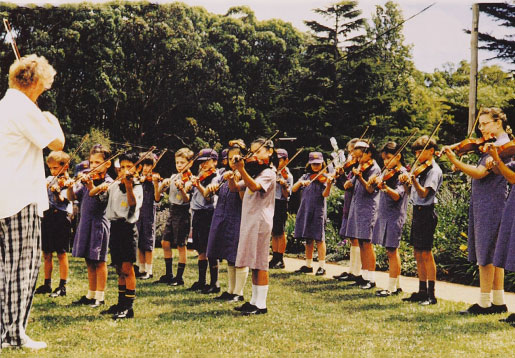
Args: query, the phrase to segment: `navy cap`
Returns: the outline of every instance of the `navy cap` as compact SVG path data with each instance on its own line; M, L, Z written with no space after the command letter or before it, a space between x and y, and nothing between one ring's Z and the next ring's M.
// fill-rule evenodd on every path
M196 159L199 161L205 161L210 159L217 160L218 160L218 156L217 152L213 149L207 148L200 150L199 157Z
M311 164L321 164L324 162L322 153L320 152L310 152L309 155L309 159L308 163Z
M225 149L221 152L222 160L224 160L228 158L228 149Z

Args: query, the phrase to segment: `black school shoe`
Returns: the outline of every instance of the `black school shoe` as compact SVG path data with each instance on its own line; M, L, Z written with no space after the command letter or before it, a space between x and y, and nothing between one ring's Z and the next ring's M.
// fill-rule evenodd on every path
M43 284L44 285L39 286L35 291L35 294L43 294L52 293L52 291L51 286Z
M299 268L301 269L296 270L295 273L311 273L313 272L313 268L312 267L308 267L304 265Z
M214 297L214 300L225 301L231 299L232 299L233 296L234 295L227 292L223 292L220 296Z
M508 311L506 304L500 305L496 305L492 304L491 306L492 314L495 314L504 313Z
M339 275L333 275L333 278L337 280L342 280L346 279L349 275L349 273L345 272L343 272Z
M363 279L364 278L360 275L361 276L356 276L354 280L353 281L355 282L350 285L351 286L360 286L366 283L367 281ZM350 281L352 280L347 280Z
M285 267L284 261L281 260L281 261L276 262L273 266L269 266L269 268L274 269L284 269Z
M255 309L244 311L241 312L242 315L246 316L255 315L266 314L267 312L267 308L261 309L260 310L257 306L253 306L255 307Z
M135 277L138 278L139 278L145 275L146 273L147 272L143 272L139 270L139 266L137 265L133 265L134 270L135 274Z
M490 314L494 314L492 307L489 307L485 308L476 303L469 307L467 310L458 312L462 315L479 315Z
M229 302L240 302L244 301L244 297L236 294L233 294L232 297L227 299L226 301Z
M119 312L120 309L118 304L115 304L111 306L106 310L104 310L99 313L102 315L104 315L108 314L113 315Z
M319 267L316 272L315 275L318 276L322 276L326 274L326 270L324 268L320 267Z
M130 309L125 309L118 312L113 315L112 318L115 320L129 319L134 318L134 312L133 308L128 308Z
M219 293L220 291L220 287L214 286L208 286L206 285L201 291L202 294L208 294Z
M197 281L191 287L186 290L189 291L202 291L205 287L209 287L204 283L201 283Z
M366 290L372 289L372 288L376 287L376 283L374 282L369 281L365 281L361 286L360 284L360 288Z
M182 279L178 279L176 276L175 278L173 278L171 282L168 284L171 286L182 286L184 285L184 281Z
M504 319L501 319L498 321L510 324L515 327L515 313L512 314L508 316L508 317Z
M421 302L427 300L428 297L426 292L419 292L421 291L412 293L410 297L402 298L402 301L407 302Z
M254 305L250 304L250 302L245 302L244 304L240 306L234 307L234 310L241 312L252 310L256 308L258 308Z
M428 297L426 300L419 302L419 305L424 306L432 305L437 304L437 300L436 297Z
M105 301L104 300L100 301L101 300L95 300L95 302L89 306L92 308L97 308L101 306L104 306L105 305Z
M89 299L85 296L82 296L79 300L75 301L72 302L72 305L91 305L95 303L95 299Z
M162 275L159 279L159 280L153 282L156 284L169 284L173 281L174 277L173 275Z
M59 286L48 296L54 298L55 298L63 296L66 296L66 287L64 286Z

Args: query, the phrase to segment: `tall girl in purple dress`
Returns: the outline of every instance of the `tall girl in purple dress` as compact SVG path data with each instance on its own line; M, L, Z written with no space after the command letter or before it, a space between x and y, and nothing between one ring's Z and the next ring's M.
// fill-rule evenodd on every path
M346 232L346 236L354 239L358 239L359 243L361 260L363 271L363 281L355 282L363 289L370 289L375 287L375 271L376 259L374 249L371 242L373 226L376 220L378 206L379 204L379 192L376 186L371 183L370 179L380 174L380 169L374 158L376 154L374 146L364 141L360 141L355 144L352 155L359 159L359 167L353 169L354 177L352 180L345 182L344 189L354 188L354 193L352 198Z
M406 169L402 166L402 154L397 152L399 148L398 144L394 142L387 142L381 151L381 154L385 164L385 171L382 176L375 177L374 182L381 191L380 196L377 218L373 229L372 240L372 244L381 245L386 249L389 261L389 281L387 289L376 292L376 296L385 297L401 292L398 282L401 271L401 264L399 252L398 250L406 217L409 194L404 186L399 179L399 175L406 173Z
M315 180L310 180L311 176L317 176L322 169L323 163L323 155L319 152L311 152L309 155L309 162L310 170L299 179L292 187L292 192L302 191L302 196L300 206L296 217L294 237L305 240L305 246L306 264L296 271L298 273L309 273L313 272L312 263L314 248L314 241L316 241L319 261L319 267L316 273L319 276L325 274L325 262L326 248L325 239L326 205L326 198L330 192L332 180L329 176L322 174Z
M486 168L487 159L491 156L487 153L482 154L477 166L466 164L457 158L451 147L447 146L443 150L453 165L458 169L472 178L472 189L469 213L468 248L469 261L479 264L480 282L480 292L479 301L461 314L485 314L506 312L507 308L504 302L504 269L493 266L495 248L505 203L507 181L504 177L493 172ZM507 123L506 115L500 110L496 108L483 108L479 114L478 127L485 138L495 138L495 145L499 146L509 142L509 138L505 130ZM493 292L493 303L489 296Z
M245 146L241 143L233 145L227 152L228 158L228 164L222 176L218 178L219 181L208 186L206 190L212 193L218 192L218 198L216 208L214 212L209 234L207 249L207 256L209 260L223 259L227 260L228 265L227 269L228 273L228 286L227 291L220 296L216 297L217 300L236 301L243 301L243 285L236 287L236 271L235 264L239 241L243 191L237 192L231 192L227 179L230 175L236 175L236 179L239 180L239 173L235 171L234 157L241 154L241 148Z
M88 293L72 303L79 305L94 305L96 301L103 301L105 288L107 281L107 267L106 263L110 231L110 223L106 216L106 210L107 202L102 202L96 197L90 197L89 192L93 187L93 185L97 186L104 182L112 182L112 180L106 173L111 164L110 161L104 162L109 156L109 151L100 145L95 145L90 152L89 160L91 171L94 171L94 175L84 174L79 174L82 179L82 183L68 189L68 198L70 201L79 200L81 216L76 233L72 253L74 257L81 257L85 259L87 265L89 286Z

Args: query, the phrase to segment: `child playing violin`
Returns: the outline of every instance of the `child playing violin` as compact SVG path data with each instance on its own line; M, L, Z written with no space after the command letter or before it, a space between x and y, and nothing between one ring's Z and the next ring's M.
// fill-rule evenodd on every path
M375 281L375 273L376 259L374 249L371 242L373 226L377 216L377 211L379 204L379 192L376 186L372 183L371 179L380 174L380 169L375 159L374 159L377 154L373 144L363 140L356 142L351 156L359 159L359 166L352 170L354 175L353 179L346 182L344 186L346 190L354 188L347 225L345 236L353 239L357 239L359 243L362 268L362 280L356 281L355 285L359 285L361 289L370 289L376 286Z
M52 151L49 155L46 162L51 174L47 179L47 188L49 203L49 209L45 211L41 222L42 248L44 259L44 284L36 289L35 293L40 294L51 293L50 297L54 297L66 296L66 284L68 277L68 271L69 267L67 253L69 246L71 227L68 211L70 204L64 191L64 189L72 184L67 172L70 156L64 152L60 151ZM60 281L59 285L52 294L51 285L51 280L53 265L53 252L57 253L59 264Z
M107 280L107 268L106 264L110 229L110 223L106 216L106 202L102 202L95 197L90 197L89 192L94 186L105 182L111 184L112 180L106 173L112 162L105 160L109 159L110 153L103 145L98 144L92 147L89 157L89 171L85 171L79 174L80 183L68 189L67 194L70 201L76 200L80 201L80 218L75 236L72 252L72 256L85 258L88 270L89 289L87 295L83 296L78 300L73 302L74 305L91 305L91 307L98 307L104 304L104 293Z
M153 278L153 270L152 266L153 260L153 252L155 244L156 216L157 203L160 199L159 190L159 183L161 179L159 174L152 172L156 162L156 157L152 154L145 157L141 162L142 167L140 180L143 190L143 201L138 221L136 223L138 231L138 255L135 267L136 277L145 280Z
M342 220L339 234L343 239L347 238L346 233L347 224L348 220L353 193L353 188L351 187L346 190L344 189L344 185L347 180L352 180L353 176L352 169L359 164L357 159L352 156L355 143L359 141L359 138L352 138L347 144L348 157L342 168L336 168L337 179L335 183L338 188L345 190L344 195L344 202ZM340 281L361 281L361 262L359 244L357 239L348 238L351 243L350 254L349 272L345 271L341 274L332 277Z
M412 185L410 196L413 207L413 215L411 227L410 242L414 249L414 254L416 261L419 280L419 291L414 293L409 297L402 300L408 302L418 302L422 305L429 305L437 303L435 295L436 267L432 251L435 229L438 221L434 206L437 202L436 194L442 183L443 179L441 169L434 160L434 154L437 147L436 140L425 135L420 137L413 143L411 147L421 164L415 169L413 173L418 175L411 175L408 173L401 174L398 179L407 185Z
M245 150L245 143L241 140L233 140L230 147L227 152L228 160L228 164L224 172L223 176L217 178L216 182L209 185L206 189L209 192L218 192L218 198L210 228L207 250L207 256L209 260L219 260L223 259L227 260L228 283L227 290L215 299L232 302L244 301L243 292L245 283L248 273L248 267L236 269L235 264L238 247L240 232L242 200L245 191L233 192L229 189L229 179L239 183L240 177L239 172L235 170L235 163L234 158L237 156L242 157L242 150Z
M377 291L375 296L382 297L387 297L393 294L398 294L403 291L399 286L398 281L401 271L401 263L398 249L402 234L402 230L406 217L408 200L409 196L405 187L399 180L399 175L407 172L402 163L402 154L398 153L399 149L399 145L394 142L387 142L381 150L381 155L384 162L385 170L382 174L371 179L374 184L381 190L376 222L375 222L372 235L372 243L386 248L389 262L389 281L387 289Z
M101 312L103 314L113 314L113 320L134 318L133 304L135 299L136 285L136 279L133 264L136 260L138 243L138 232L136 224L143 201L143 190L139 180L139 173L142 165L137 165L140 156L134 152L122 154L119 158L120 166L117 181L113 183L103 183L91 189L89 193L90 198L98 195L100 201L107 201L106 216L111 222L109 245L112 263L115 265L118 276L118 303Z
M486 164L488 169L497 168L500 174L504 176L511 186L509 196L506 202L501 221L495 252L493 264L496 269L504 269L515 272L515 217L513 214L515 211L515 160L505 164L501 158L496 145L490 144L487 149L493 160L487 161ZM515 314L512 314L505 319L501 320L515 326Z
M272 233L272 249L273 255L272 259L269 263L269 268L276 269L280 269L285 267L283 257L286 247L285 225L287 218L288 202L293 184L293 177L287 166L288 160L288 153L285 149L279 148L276 151L278 162L278 168L275 198L275 206Z
M266 302L269 282L268 269L269 244L273 221L275 197L276 173L270 166L273 154L273 141L262 138L258 138L251 143L250 154L246 162L240 159L235 161L235 168L241 175L242 180L236 184L234 178L229 180L230 189L237 192L246 187L243 199L239 241L235 265L237 270L247 267L252 268L252 296L250 301L234 309L245 315L267 314Z
M193 247L198 253L198 280L187 290L196 291L200 291L205 294L216 293L220 292L218 280L218 259L211 259L209 262L206 254L210 227L213 215L216 196L213 192L206 191L205 188L213 182L217 176L216 171L216 166L218 159L218 154L214 149L206 148L200 151L197 160L200 162L199 167L199 176L193 176L192 181L193 189L190 203L193 215L192 220L192 229ZM210 270L210 284L206 286L206 277L208 262Z
M302 191L302 196L300 206L296 216L294 237L305 240L305 246L306 264L296 271L298 273L313 273L312 263L314 248L314 241L316 241L319 260L319 266L316 272L317 276L325 274L325 257L326 253L325 234L326 210L326 197L329 196L332 180L327 174L320 174L324 162L322 153L318 152L311 152L309 155L309 161L310 171L302 176L292 187L292 192ZM321 175L315 179L318 174Z
M183 275L186 265L187 255L187 241L190 230L190 197L189 193L192 189L190 168L192 164L191 160L194 154L189 148L181 148L175 154L175 163L178 173L171 176L163 181L156 196L156 200L165 189L169 187L170 213L166 225L162 241L161 242L163 250L165 263L165 275L161 276L157 283L165 283L174 286L184 286ZM177 248L179 255L179 260L176 278L174 278L172 271L173 258L172 251L172 247Z
M493 263L496 243L504 207L507 183L505 178L487 169L486 164L489 154L483 152L477 166L465 163L457 158L451 147L447 146L442 149L456 169L461 171L472 178L472 188L469 212L468 247L468 260L479 265L480 283L480 290L479 301L460 314L485 314L506 312L507 308L504 302L504 272L502 268L494 267ZM507 117L499 108L482 108L478 117L478 127L485 138L495 137L495 146L500 146L510 141L505 129L507 125ZM493 303L490 296L493 291Z

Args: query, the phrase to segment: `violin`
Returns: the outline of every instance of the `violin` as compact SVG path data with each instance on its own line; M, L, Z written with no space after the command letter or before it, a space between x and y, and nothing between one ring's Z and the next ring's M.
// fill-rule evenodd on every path
M216 169L214 168L212 168L208 170L203 172L202 173L198 178L198 181L199 183L203 181L207 178L214 174L216 171ZM197 186L196 182L194 180L193 185L196 186Z
M373 165L374 161L375 160L371 159L370 160L364 163L360 164L359 168L358 169L361 174L362 174Z
M281 175L283 179L287 180L288 178L288 172L285 166L284 168L280 170L280 175Z
M502 159L506 159L514 156L515 154L515 139L496 147L498 153L500 158ZM480 147L480 150L484 153L488 151L488 146L484 145Z
M416 167L412 174L415 178L424 172L430 167L432 166L432 159L430 159Z
M159 175L159 173L153 172L151 173L140 177L140 182L142 183L146 181L152 182L153 180L153 176L155 175ZM160 182L164 179L159 176L158 181Z
M488 138L484 136L480 138L467 138L462 141L451 146L451 148L456 154L456 155L460 157L466 154L473 152L485 152L485 144L493 140L495 138L492 136ZM435 153L437 157L440 157L442 153L440 152Z
M315 174L311 174L309 179L312 181L316 179L316 181L321 182L319 183L325 184L329 179L328 175L324 173L323 173L319 175L319 173L313 173Z
M382 179L383 179L384 183L385 182L395 177L400 171L402 167L394 167L386 172Z
M184 172L181 175L181 180L184 184L185 183L190 180L191 176L192 176L192 172L189 170L188 170Z

